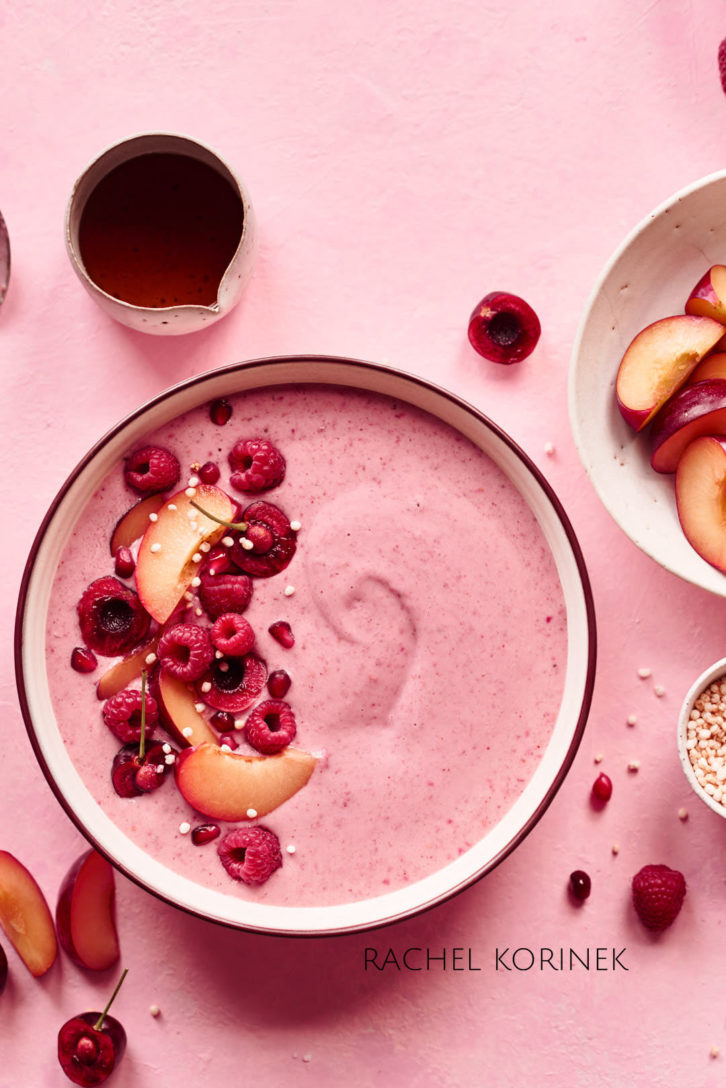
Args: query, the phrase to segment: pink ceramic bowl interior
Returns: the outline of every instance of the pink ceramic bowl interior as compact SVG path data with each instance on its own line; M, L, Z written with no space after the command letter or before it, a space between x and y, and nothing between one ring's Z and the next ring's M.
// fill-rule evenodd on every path
M509 437L472 407L429 383L394 370L354 360L320 357L294 357L254 361L217 370L177 385L134 412L105 435L72 472L50 508L33 545L22 584L16 627L16 664L19 693L31 742L45 775L63 808L90 842L132 880L169 903L207 919L239 928L294 935L331 934L367 929L408 916L449 898L489 871L517 845L542 815L564 778L579 744L590 704L595 668L595 625L589 582L578 544L561 505L541 474ZM506 815L463 855L420 881L375 898L329 906L299 908L262 905L204 887L162 865L123 834L90 795L68 755L53 712L45 666L45 631L51 584L63 549L91 494L121 457L146 434L188 410L212 399L250 389L301 382L327 384L379 392L406 401L442 419L475 443L501 468L535 514L556 563L566 605L568 645L564 690L554 730L534 774Z

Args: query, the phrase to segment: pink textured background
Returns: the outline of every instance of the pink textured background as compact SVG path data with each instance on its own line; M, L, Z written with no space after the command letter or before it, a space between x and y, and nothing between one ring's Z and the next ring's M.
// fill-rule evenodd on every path
M716 72L716 49L726 25L718 0L609 0L605 3L480 0L373 0L348 6L325 0L264 0L46 4L31 0L2 10L0 206L12 233L12 287L0 315L5 550L0 602L6 635L0 677L4 748L0 768L0 844L27 862L52 902L65 870L84 844L55 802L31 754L16 701L10 635L24 557L48 503L75 462L107 427L146 398L185 376L249 356L312 351L383 360L449 386L502 423L545 470L572 517L590 566L599 619L599 669L590 723L572 772L543 820L519 850L478 886L426 916L366 937L295 942L225 931L184 916L118 879L119 928L129 977L116 1009L129 1031L129 1051L113 1082L119 1088L183 1084L444 1085L708 1086L723 1082L726 1044L722 943L726 900L726 825L691 797L672 742L677 706L697 672L724 654L724 604L662 572L630 544L601 508L579 465L566 421L566 372L576 324L596 274L622 235L654 205L696 177L722 168L726 107ZM64 205L76 175L104 146L137 131L180 131L215 146L248 182L260 221L261 253L255 276L238 310L204 334L165 341L130 332L108 320L82 291L65 256L62 234ZM10 949L12 979L0 1002L0 1086L66 1084L54 1058L56 1029L68 1015L101 1004L111 980L88 977L63 957L44 980L33 980ZM500 370L474 356L464 337L470 307L492 288L524 294L541 316L544 334L535 356L518 368ZM504 946L627 946L628 974L495 974L494 949ZM675 927L655 942L638 926L627 904L630 876L651 860L684 869L690 893ZM479 972L363 973L364 946L471 948ZM616 788L610 807L598 814L587 804L597 751ZM564 891L568 875L578 865L591 871L594 893L583 910L573 910ZM641 759L640 774L625 771L630 758ZM642 665L653 669L652 681L637 679ZM684 803L691 815L684 825L675 812Z

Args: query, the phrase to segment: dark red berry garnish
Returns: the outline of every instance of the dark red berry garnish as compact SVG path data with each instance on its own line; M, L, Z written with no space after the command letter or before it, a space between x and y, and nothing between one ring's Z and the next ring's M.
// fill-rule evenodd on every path
M718 50L718 64L719 76L722 89L726 95L726 38L721 41Z
M574 898L579 901L583 901L587 899L591 892L591 880L588 874L581 870L576 870L570 874L570 890Z
M261 438L241 439L236 443L229 454L229 462L232 472L230 479L231 484L237 491L257 493L268 490L279 485L284 478L286 467L285 459L278 449L268 440Z
M134 573L135 567L135 561L129 547L121 546L116 551L114 555L114 569L117 577L128 578Z
M201 482L205 484L212 485L216 484L220 477L220 470L218 466L215 462L209 461L200 466L198 472L198 476Z
M276 699L282 699L287 693L291 685L291 679L288 673L284 670L275 670L268 676L267 687L270 696Z
M248 575L240 573L226 573L213 575L205 570L200 575L201 583L198 591L201 604L211 619L215 619L224 613L244 611L248 606L252 597L253 587L252 580Z
M293 633L289 623L285 621L277 621L268 628L270 635L282 646L287 649L293 648L295 641Z
M225 425L231 417L232 413L232 407L228 400L224 398L220 398L211 402L209 410L210 420L215 424L221 426Z
M102 710L104 722L115 736L124 743L134 742L138 745L141 736L142 714L144 699L142 692L131 689L126 689L109 698L105 703ZM147 694L145 698L146 716L145 726L147 737L153 734L158 717L158 707L154 698Z
M683 874L662 864L645 866L634 877L632 883L632 894L634 906L640 920L645 927L656 932L661 931L669 927L680 912L686 893L686 884Z
M265 662L252 652L242 657L225 657L213 660L211 667L204 679L211 682L211 690L202 691L201 682L197 682L197 689L200 699L216 709L237 713L250 707L264 688L267 675L267 668Z
M218 838L221 832L219 825L212 823L213 824L198 825L191 830L191 840L194 845L199 846L204 845Z
M239 747L239 743L235 733L225 733L220 736L220 745L225 745L233 751Z
M289 520L282 510L273 504L258 499L244 509L242 517L247 526L244 536L237 539L231 550L231 559L241 570L254 577L271 577L286 568L294 556L296 548L296 533L291 529ZM252 548L243 546L244 539L252 544Z
M158 644L157 653L162 669L178 679L189 682L199 679L206 671L213 657L214 652L207 629L195 624L181 623L171 627L163 634Z
M278 837L271 830L259 825L255 826L236 828L226 834L217 848L219 858L230 876L249 885L261 885L282 865L282 856Z
M0 995L4 990L7 982L8 974L8 966L7 957L4 949L0 945Z
M251 712L244 726L244 736L248 743L261 754L268 755L274 754L290 744L296 734L296 723L294 714L288 703L274 698L261 703Z
M85 647L75 647L72 652L71 657L71 665L74 670L81 673L91 673L97 666L98 662L95 654L89 649Z
M613 788L611 779L606 774L601 773L594 782L592 788L592 796L597 800L601 802L606 802L611 798Z
M141 494L163 491L173 487L179 480L181 473L179 461L173 453L163 447L146 446L131 453L126 459L124 471L125 480L131 488Z
M253 629L247 620L237 613L225 613L216 619L211 629L211 641L215 649L228 656L243 656L251 650L255 641L255 637Z
M88 1088L104 1083L121 1061L126 1047L126 1033L121 1023L107 1013L128 973L125 969L111 997L103 1012L86 1012L74 1017L63 1024L58 1034L57 1049L59 1063L67 1077L75 1084Z
M234 729L235 720L234 715L227 711L219 710L212 715L210 721L212 726L219 732L227 732Z
M143 607L136 593L113 576L105 576L92 582L82 594L77 607L81 633L84 641L90 649L105 656L113 656L127 653L145 637L149 627L150 617Z
M235 571L235 566L230 557L229 548L222 545L215 545L209 551L204 568L204 572L214 576Z
M521 361L531 354L539 340L541 328L539 320L533 309L521 297L505 292L492 292L484 297L474 309L469 319L468 336L471 344L478 353L491 361L507 365Z

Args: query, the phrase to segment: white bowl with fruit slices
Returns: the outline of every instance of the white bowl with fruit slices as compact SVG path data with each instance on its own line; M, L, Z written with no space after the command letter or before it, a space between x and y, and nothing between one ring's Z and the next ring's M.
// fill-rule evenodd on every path
M16 625L16 669L20 699L31 742L45 776L63 808L93 846L142 887L175 906L215 922L262 932L301 935L349 932L378 926L407 916L445 900L490 870L521 841L547 808L568 771L584 730L594 683L595 653L594 609L586 570L575 536L560 503L538 470L511 440L480 413L444 390L389 368L353 360L311 356L251 361L195 377L165 392L122 421L98 442L71 474L51 506L32 547L21 588ZM330 906L294 907L259 903L208 887L166 866L131 840L96 802L72 762L55 719L45 665L45 631L53 577L65 545L90 496L130 450L148 434L201 404L245 391L297 383L317 383L372 391L406 401L445 421L481 448L503 471L534 513L553 557L562 588L567 616L567 653L564 689L553 732L531 779L505 816L478 842L450 864L419 881L378 897ZM204 764L198 781L219 778ZM213 753L209 760L220 762L221 753Z
M726 327L726 224L726 171L710 175L681 190L649 214L625 239L605 266L585 308L572 352L569 381L569 412L574 437L583 464L604 506L632 541L659 564L688 581L726 597L726 542L723 496L726 485Z

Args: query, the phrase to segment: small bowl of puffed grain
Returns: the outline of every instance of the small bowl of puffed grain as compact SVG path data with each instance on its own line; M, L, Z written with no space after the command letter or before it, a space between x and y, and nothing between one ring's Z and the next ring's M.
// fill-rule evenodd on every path
M684 772L693 790L706 805L721 816L726 818L726 657L716 662L699 676L690 689L683 703L678 722L678 749Z

